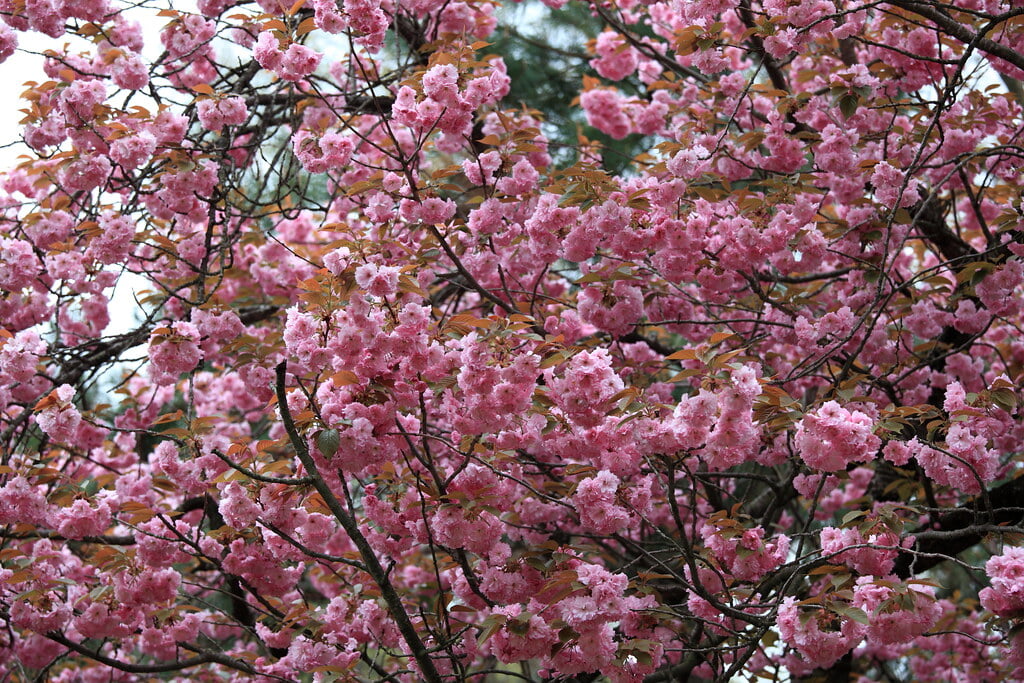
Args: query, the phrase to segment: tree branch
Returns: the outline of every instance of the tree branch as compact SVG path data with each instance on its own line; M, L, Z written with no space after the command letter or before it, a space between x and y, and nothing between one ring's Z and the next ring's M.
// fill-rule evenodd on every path
M398 594L370 544L362 533L355 519L351 517L322 477L302 437L298 432L288 407L286 385L287 361L282 361L276 368L276 393L283 424L295 451L307 472L313 477L313 485L355 545L366 566L367 572L380 589L389 611L419 667L424 680L433 683L440 683L441 678L423 642L412 623Z

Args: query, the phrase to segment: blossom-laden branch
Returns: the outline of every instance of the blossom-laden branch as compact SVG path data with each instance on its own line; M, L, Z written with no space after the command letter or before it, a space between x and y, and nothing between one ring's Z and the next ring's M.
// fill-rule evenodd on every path
M0 62L31 32L55 41L23 95L19 161L0 177L0 678L62 681L154 675L224 678L471 681L499 674L525 680L730 680L734 677L1010 680L1024 675L1020 484L1024 312L1022 46L1021 10L996 2L765 0L582 4L548 0L523 9L558 30L502 29L509 16L491 0L439 2L200 0L194 11L162 6L159 35L147 35L131 2L92 0L80 3L16 2L0 13Z

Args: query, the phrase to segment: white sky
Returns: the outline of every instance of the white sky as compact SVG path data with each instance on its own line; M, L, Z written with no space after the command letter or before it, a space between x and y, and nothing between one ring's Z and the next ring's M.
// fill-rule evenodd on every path
M17 155L24 152L23 144L11 148L6 144L20 139L20 120L25 116L20 110L23 106L19 96L25 90L24 83L29 80L42 81L46 79L42 69L42 58L36 54L30 54L26 51L40 52L61 43L42 34L41 33L18 34L19 49L0 66L0 89L6 101L6 105L0 108L0 141L5 145L0 151L0 163L4 169L14 164Z
M7 106L0 107L0 169L5 170L14 167L21 161L18 157L30 151L21 140L21 121L25 115L21 110L26 104L19 98L26 89L25 83L30 81L41 82L48 80L43 70L43 51L50 49L61 49L68 44L82 52L92 52L94 46L87 41L69 33L58 40L35 32L18 33L19 49L0 65L0 90L7 99ZM137 326L134 312L138 310L133 291L148 288L144 278L128 274L120 279L113 293L106 292L112 299L110 304L111 322L103 334L111 335L127 332ZM170 19L166 17L157 17L157 9L131 10L129 17L142 24L145 41L143 55L147 61L157 58L163 50L158 34ZM175 2L175 7L182 11L194 10L194 2Z

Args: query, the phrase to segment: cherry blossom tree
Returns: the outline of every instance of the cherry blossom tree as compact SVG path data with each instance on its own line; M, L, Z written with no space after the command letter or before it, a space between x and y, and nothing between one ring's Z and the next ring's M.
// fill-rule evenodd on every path
M53 40L22 96L21 157L0 178L0 676L3 681L640 681L764 679L998 681L1024 678L1024 425L1017 405L1024 368L1024 86L1024 7L1008 0L619 0L590 5L551 0L510 9L493 0L199 0L196 10L117 0L2 0L0 58L7 59L32 32ZM555 127L509 74L529 74L520 45L581 76ZM597 27L589 44L569 44L559 19L570 12Z

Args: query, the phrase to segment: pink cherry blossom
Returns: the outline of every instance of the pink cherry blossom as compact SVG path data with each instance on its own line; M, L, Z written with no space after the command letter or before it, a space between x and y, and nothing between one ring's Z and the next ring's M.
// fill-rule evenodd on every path
M882 441L873 433L873 421L865 414L857 410L849 411L834 401L828 401L817 410L807 414L799 424L795 438L796 445L804 462L812 468L828 472L842 470L852 463L863 462L873 458Z

